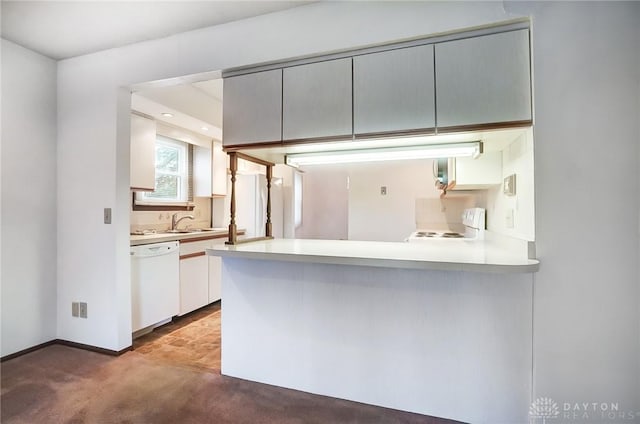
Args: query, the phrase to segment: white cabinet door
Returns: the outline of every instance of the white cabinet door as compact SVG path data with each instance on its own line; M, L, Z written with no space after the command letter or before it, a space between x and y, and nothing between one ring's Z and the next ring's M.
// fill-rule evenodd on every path
M155 188L155 153L156 125L155 121L135 114L131 114L130 153L130 188L139 191L153 191Z
M475 159L469 157L455 158L455 174L452 176L456 183L454 190L485 189L502 183L502 152L498 151L494 152L486 152Z
M526 121L532 120L531 107L529 33L527 29L519 30L440 43L435 45L436 99L437 124L438 128L471 125Z
M210 246L210 242L206 240L192 242L184 241L180 243L180 315L183 315L208 304L209 279L208 274L208 258L205 253L205 249Z
M183 315L208 304L208 265L207 256L203 255L201 256L180 260L180 315Z
M209 303L215 302L221 299L222 295L222 258L215 256L208 256L209 260ZM227 238L218 238L212 240L211 247L217 244L224 244L227 240Z
M221 142L213 142L212 154L211 163L212 161L211 188L211 196L226 196L227 192L227 154L223 151Z
M248 144L277 142L281 141L282 93L282 69L273 70L225 78L224 83L223 108L223 143L225 147L230 146Z
M435 125L435 102L433 44L414 47L397 49L353 57L354 109L354 131L356 135L361 134L424 129L433 129Z
M215 256L209 256L209 303L215 302L221 299L222 295L222 258Z
M196 145L193 145L193 195L199 197L210 197L212 193L212 149Z
M352 58L345 58L290 67L283 70L283 141L324 137L351 137L352 133Z
M219 142L212 142L212 148L208 148L200 146L193 146L193 188L195 196L202 197L225 196L227 192L227 155L222 149L222 144Z

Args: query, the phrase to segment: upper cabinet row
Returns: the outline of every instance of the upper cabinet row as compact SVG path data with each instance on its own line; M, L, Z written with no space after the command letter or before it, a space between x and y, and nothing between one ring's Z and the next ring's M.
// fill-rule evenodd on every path
M314 139L339 139L397 133L440 131L479 128L486 125L517 124L531 121L531 98L529 34L527 29L518 30L419 46L402 48L225 78L223 140L225 147L261 143L275 143Z

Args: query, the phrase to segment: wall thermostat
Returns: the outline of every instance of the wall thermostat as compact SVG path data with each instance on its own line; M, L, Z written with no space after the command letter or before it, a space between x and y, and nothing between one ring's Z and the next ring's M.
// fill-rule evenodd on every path
M516 174L512 174L504 178L504 182L503 193L508 196L514 196L516 193Z

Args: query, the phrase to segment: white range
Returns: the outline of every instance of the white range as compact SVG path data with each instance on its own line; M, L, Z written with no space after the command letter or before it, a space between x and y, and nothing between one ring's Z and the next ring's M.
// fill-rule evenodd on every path
M463 210L462 219L462 223L464 226L464 233L460 232L445 232L440 230L424 229L419 229L406 238L406 242L421 242L431 240L463 240L467 241L476 240L484 240L485 224L485 219L486 213L484 208L471 208Z

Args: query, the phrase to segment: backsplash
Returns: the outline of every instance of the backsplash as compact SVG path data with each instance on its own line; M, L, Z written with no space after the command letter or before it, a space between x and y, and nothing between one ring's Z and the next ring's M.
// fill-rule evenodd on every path
M145 230L152 230L161 231L170 229L172 215L177 211L134 211L130 208L130 232ZM179 225L180 228L206 228L211 227L211 199L203 197L194 197L195 207L193 211L178 211L178 218L187 215L192 215L196 218L193 220L183 220Z
M440 231L464 232L464 228L462 224L462 214L465 209L475 207L483 207L480 197L480 193L474 192L463 195L455 194L449 194L443 198L438 197L434 198L417 198L415 202L415 206L416 228Z

